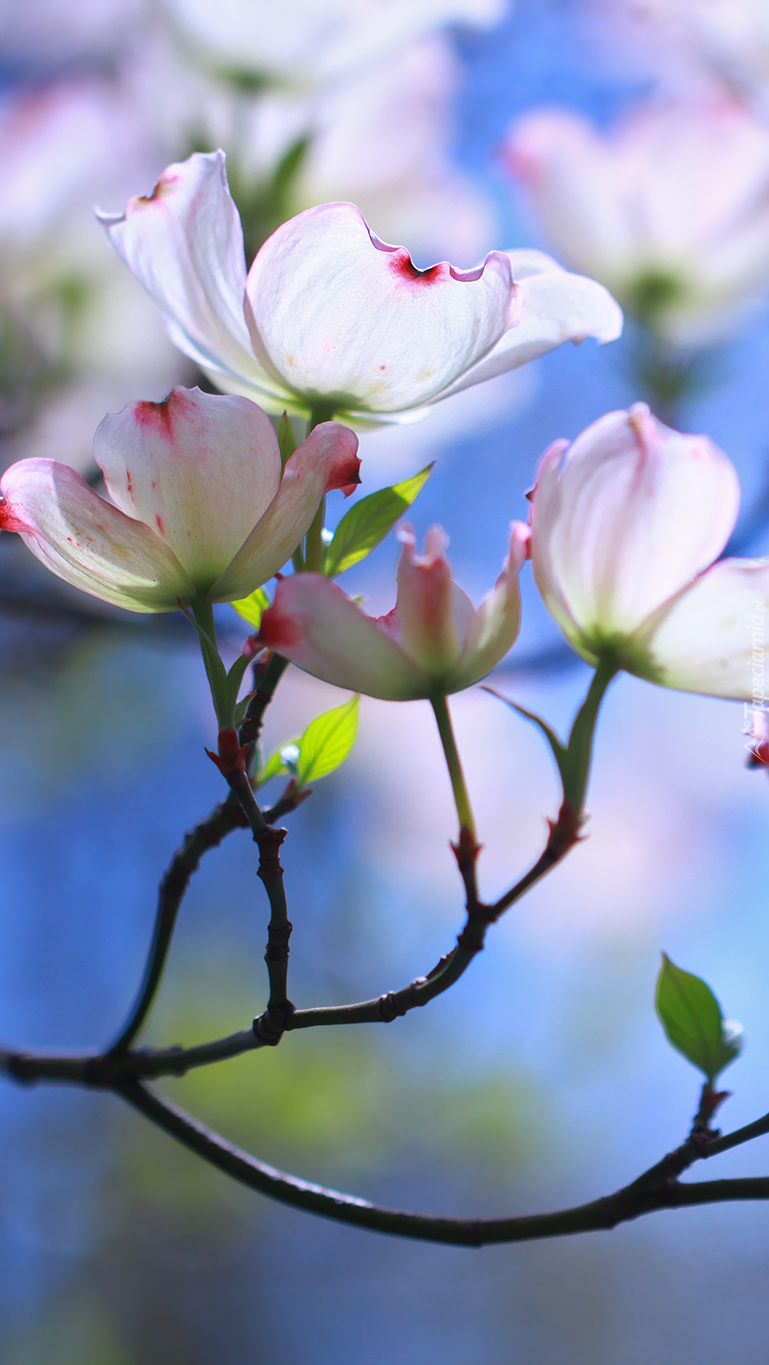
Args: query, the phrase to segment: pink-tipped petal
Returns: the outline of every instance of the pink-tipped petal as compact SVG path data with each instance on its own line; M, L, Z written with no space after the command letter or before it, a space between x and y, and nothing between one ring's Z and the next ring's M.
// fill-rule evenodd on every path
M762 704L769 690L769 672L766 668L766 622L769 618L769 562L729 559L717 563L647 621L628 644L627 669L659 684L679 690Z
M553 447L540 468L532 506L532 555L537 583L552 613L572 640L574 626L584 648L612 637L628 637L652 613L718 557L734 525L739 503L739 484L730 460L706 437L679 434L656 420L642 403L625 412L610 413L588 427L562 455L562 448Z
M406 524L398 532L403 547L398 568L397 616L404 650L433 678L440 679L450 672L457 663L473 612L472 603L452 581L450 565L445 557L449 539L441 527L434 526L427 532L424 555L417 554L415 535L410 525Z
M274 604L263 613L259 637L262 643L288 658L313 675L337 686L386 700L406 700L429 696L432 681L374 620L363 613L335 583L318 574L300 572L278 583Z
M243 597L265 582L282 568L309 529L324 493L334 489L346 489L358 482L359 460L357 456L358 439L349 428L330 421L316 427L287 462L279 489L269 506L211 591L214 600L227 601Z
M83 591L115 605L142 612L175 610L179 596L188 600L196 594L192 583L169 547L144 524L130 518L98 496L72 468L50 460L30 459L19 462L6 471L0 483L0 529L17 531L35 556L59 577Z
M531 528L529 524L516 520L511 525L509 556L510 562L515 568L518 573L525 562L531 558Z
M521 604L518 574L524 558L522 551L526 544L526 538L521 535L521 523L514 523L511 527L509 554L494 589L484 600L474 616L461 656L456 667L447 679L447 692L462 690L483 678L502 660L512 647L518 635L520 627Z
M335 404L338 410L390 413L419 407L436 399L466 370L487 354L520 313L520 300L507 256L493 251L480 270L458 272L445 262L419 272L404 249L387 246L372 234L358 208L340 202L308 210L281 226L261 248L249 273L247 288L253 345L265 369L295 392Z
M142 521L166 541L199 591L204 592L220 577L276 495L280 481L280 455L275 431L264 411L245 398L205 394L198 390L175 388L162 403L134 402L117 414L106 416L97 430L94 445L96 460L102 469L111 498L126 515Z
M446 397L531 361L570 341L577 343L593 337L602 344L616 340L622 333L623 315L619 306L605 287L594 280L568 272L540 251L508 251L516 280L521 280L525 301L520 322L504 334L489 354L452 385Z
M186 161L167 166L151 195L132 198L123 215L98 214L106 227L112 246L162 309L172 341L203 368L253 385L255 392L273 393L275 387L254 358L244 314L246 271L241 223L227 184L224 152L196 153Z

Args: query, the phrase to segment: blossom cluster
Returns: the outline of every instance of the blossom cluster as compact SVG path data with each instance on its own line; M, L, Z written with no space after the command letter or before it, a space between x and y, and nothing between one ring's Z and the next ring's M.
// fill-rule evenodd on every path
M237 213L228 192L221 153L169 166L151 196L132 200L125 214L106 223L114 246L163 309L171 338L231 394L224 397L176 388L163 403L137 402L102 421L94 448L109 500L96 493L73 469L50 460L22 460L1 481L0 528L16 532L54 573L87 592L128 609L153 612L243 599L277 576L275 599L263 614L259 642L331 683L389 700L445 695L475 684L499 663L516 640L520 617L519 572L529 555L545 603L574 648L594 667L605 661L664 686L746 700L751 696L750 619L769 586L769 565L720 557L736 520L740 491L730 460L706 438L679 434L657 421L644 403L597 420L573 442L557 441L543 456L533 492L529 524L513 523L508 556L497 585L478 610L451 577L445 532L434 526L420 555L411 528L404 525L396 607L384 618L370 618L300 550L332 488L351 492L358 480L357 438L345 422L367 425L413 416L449 395L587 334L608 342L620 332L622 314L605 288L534 252L492 252L478 269L464 272L444 263L419 271L404 248L384 244L352 204L326 204L288 221L266 241L247 276ZM309 416L307 439L286 459L265 409ZM281 576L292 556L297 572Z

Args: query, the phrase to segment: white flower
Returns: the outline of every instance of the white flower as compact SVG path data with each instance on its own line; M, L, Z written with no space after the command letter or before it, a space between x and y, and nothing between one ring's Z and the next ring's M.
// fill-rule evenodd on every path
M388 246L375 236L354 204L329 204L307 210L283 225L264 243L246 277L240 222L226 182L223 152L195 156L166 170L151 196L132 200L123 216L102 216L114 247L163 309L171 339L210 373L220 387L252 396L270 410L308 414L315 410L376 423L415 415L417 410L542 354L565 342L593 335L606 342L621 331L621 313L611 297L597 283L569 274L538 252L490 252L483 266L464 272L444 263L419 271L404 248ZM514 281L514 270L526 281L522 286Z
M281 569L308 530L324 493L334 488L347 489L358 481L357 437L334 422L318 425L288 461L282 474L277 438L268 417L251 401L176 388L162 403L138 402L103 420L95 435L95 454L112 501L100 497L72 468L51 460L23 459L7 470L0 482L0 529L18 532L34 555L58 576L91 595L137 612L174 611L181 600L231 601L246 596Z
M187 41L196 44L198 59L227 70L252 72L264 79L300 87L324 84L337 84L367 68L378 65L425 35L455 22L484 28L500 21L506 9L505 0L285 0L279 5L254 4L252 0L219 0L214 7L209 0L169 0L169 9Z
M536 580L547 606L576 650L593 665L606 656L628 671L665 686L748 701L753 694L754 617L764 614L769 585L769 562L732 559L715 562L732 531L740 501L737 474L727 457L707 437L682 435L658 423L645 404L637 404L627 412L612 412L591 425L572 443L557 441L543 456L532 500L531 551Z
M417 555L414 532L406 525L399 534L404 546L398 569L398 593L396 606L386 617L370 618L334 583L318 574L302 573L280 580L273 605L261 616L260 640L310 673L337 686L387 700L426 698L462 691L489 673L511 648L519 631L520 607L518 572L526 554L526 538L516 526L511 537L510 552L494 589L476 611L470 599L451 578L451 567L444 554L449 541L440 526L428 531L424 555Z

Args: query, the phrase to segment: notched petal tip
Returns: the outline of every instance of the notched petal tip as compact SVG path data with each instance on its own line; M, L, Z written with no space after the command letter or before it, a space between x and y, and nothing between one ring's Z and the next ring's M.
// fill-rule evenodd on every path
M527 559L531 559L531 527L526 523L516 520L511 523L509 553L509 566L517 573Z
M360 471L361 461L357 454L359 443L358 438L352 430L342 424L334 422L320 423L307 439L322 450L327 440L331 451L327 471L326 492L340 490L347 498L361 483ZM291 466L291 459L287 465L288 470Z
M425 536L424 551L421 555L417 551L417 542L415 530L411 523L405 521L397 527L395 534L403 546L403 555L412 566L419 568L428 568L445 558L451 539L443 527L436 524L429 528Z

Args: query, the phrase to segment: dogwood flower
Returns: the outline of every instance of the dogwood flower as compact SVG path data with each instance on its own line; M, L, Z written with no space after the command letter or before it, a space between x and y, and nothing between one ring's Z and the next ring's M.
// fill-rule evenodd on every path
M333 581L314 573L295 574L279 582L273 605L261 617L260 640L313 675L341 687L386 700L430 698L463 690L489 673L511 648L519 631L520 611L518 572L526 554L527 531L517 526L512 532L508 557L494 589L477 610L451 577L451 567L444 555L449 541L441 526L427 532L424 555L417 554L414 532L407 524L399 532L404 547L399 561L397 605L386 617L370 618Z
M357 0L289 0L278 6L255 6L247 0L220 0L215 8L206 0L169 0L168 10L184 34L186 47L195 46L197 59L225 71L248 72L262 80L295 87L338 86L362 71L367 72L429 33L453 23L482 28L500 22L505 10L504 0L372 0L362 4Z
M608 134L601 133L579 114L562 110L538 110L523 116L514 126L504 148L507 163L525 191L549 241L569 266L599 278L626 308L670 342L685 345L707 344L730 332L769 287L769 128L731 96L720 95L640 107Z
M334 422L318 425L287 462L282 478L278 440L268 417L250 400L177 388L162 402L136 402L103 420L95 434L94 449L111 501L101 498L72 468L48 459L23 459L9 468L0 481L0 529L18 532L31 551L56 575L87 593L139 613L175 610L180 600L222 602L246 596L280 570L308 530L323 495L332 488L348 489L358 481L357 437Z
M558 441L545 453L538 471L531 516L531 553L536 580L546 605L576 650L594 666L603 658L649 681L681 690L746 700L753 695L752 658L756 615L762 620L769 591L769 561L718 558L733 528L739 505L739 483L732 463L707 437L684 435L663 426L642 402L627 411L610 413L588 427L573 443Z
M541 253L491 252L479 268L463 272L444 262L422 271L416 268L405 248L389 246L375 236L354 204L332 203L309 209L282 225L263 245L246 276L241 225L227 185L224 153L198 154L166 169L151 196L132 199L124 215L101 215L115 249L163 309L170 338L224 389L257 398L266 409L308 415L317 410L370 423L413 418L419 409L542 354L567 341L593 336L612 341L621 331L621 313L607 291L593 281L570 275Z

